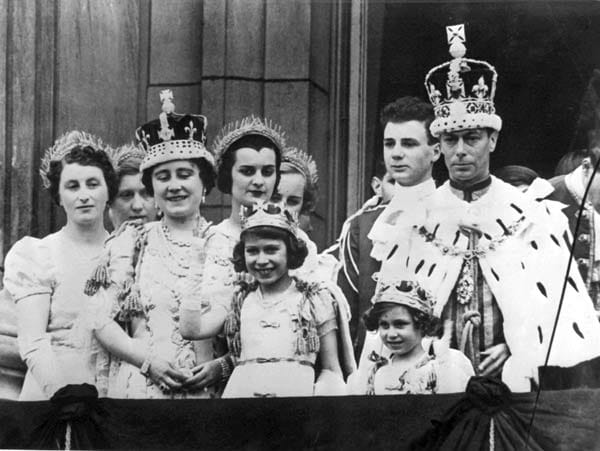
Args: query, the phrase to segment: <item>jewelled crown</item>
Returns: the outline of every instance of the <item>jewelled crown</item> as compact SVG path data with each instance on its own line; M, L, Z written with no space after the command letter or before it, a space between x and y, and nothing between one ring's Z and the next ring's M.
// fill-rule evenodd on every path
M162 104L162 110L157 120L153 120L139 127L136 131L136 138L140 146L146 151L146 155L140 167L140 172L158 164L174 160L202 158L214 166L214 159L211 153L206 150L205 143L206 139L205 132L207 121L206 116L187 114L176 114L173 102L173 95L171 90L164 90L159 93Z
M298 220L297 215L284 208L283 204L268 202L258 202L249 209L242 206L240 211L241 223L241 228L242 232L255 227L268 226L279 228L288 231L297 237L298 227Z
M491 128L500 132L502 125L502 119L495 113L494 101L497 79L497 73L494 67L485 61L463 58L466 53L464 25L446 26L450 54L454 59L432 68L425 78L425 86L430 100L434 108L435 118L430 127L433 136L438 137L443 132L450 132L474 128Z
M305 152L295 147L289 147L284 149L282 156L282 164L288 164L303 175L309 185L316 186L318 182L318 173L317 166L313 158Z
M379 280L376 292L371 301L374 304L383 302L387 302L410 307L432 316L434 303L433 298L429 292L423 288L415 281L397 279L392 280Z
M43 185L46 189L50 187L50 181L48 178L48 173L50 169L51 162L56 161L62 161L68 153L76 147L89 147L99 152L109 153L106 145L97 137L85 132L75 130L66 133L59 137L50 148L46 150L42 158L39 170Z
M212 149L216 162L217 168L220 166L223 156L227 150L234 142L247 135L259 135L271 140L281 153L286 146L285 139L285 135L280 126L265 118L264 120L255 116L249 116L241 120L229 124L222 128L219 134L213 143Z
M146 157L146 153L141 147L136 145L133 143L129 143L116 148L107 148L107 152L113 164L113 167L118 171L122 164L128 161L133 159L138 160L142 160Z

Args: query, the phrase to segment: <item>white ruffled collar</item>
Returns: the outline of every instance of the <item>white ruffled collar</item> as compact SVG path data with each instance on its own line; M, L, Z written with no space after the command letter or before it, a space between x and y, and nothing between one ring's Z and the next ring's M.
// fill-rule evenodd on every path
M397 183L395 185L393 198L376 220L367 236L373 243L373 247L370 255L377 260L382 261L388 254L393 244L398 231L399 216L404 211L413 211L423 200L434 192L436 188L434 180L431 178L415 186L403 186Z

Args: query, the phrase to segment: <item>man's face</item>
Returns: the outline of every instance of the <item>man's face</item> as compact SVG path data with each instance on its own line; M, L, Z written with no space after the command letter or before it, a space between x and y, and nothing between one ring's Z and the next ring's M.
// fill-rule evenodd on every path
M424 122L413 120L399 123L389 122L385 125L383 141L384 147L384 161L387 171L394 179L398 183L404 186L413 186L423 182L431 177L432 164L439 158L439 148L436 143L429 144Z
M467 183L476 183L485 179L489 174L489 169L490 153L494 151L497 142L498 132L494 131L488 134L487 130L479 128L446 133L442 133L440 140L441 151L444 156L445 162L449 172L450 179L458 182Z

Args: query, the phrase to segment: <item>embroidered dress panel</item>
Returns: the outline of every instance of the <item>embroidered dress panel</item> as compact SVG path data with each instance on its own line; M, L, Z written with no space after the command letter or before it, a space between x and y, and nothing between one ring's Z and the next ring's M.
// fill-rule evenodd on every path
M276 302L265 302L259 289L253 290L246 296L241 310L240 321L241 350L240 361L244 364L236 366L222 397L262 397L266 395L273 396L313 396L314 370L310 364L314 365L317 356L315 352L297 354L297 334L300 323L300 315L314 314L319 336L333 329L332 322L336 316L331 303L328 305L319 298L309 307L302 308L304 294L292 283Z
M191 369L198 364L216 357L212 340L192 341L182 339L179 329L179 310L182 294L188 291L190 286L201 286L204 265L204 234L208 225L202 218L198 226L199 234L190 242L178 242L172 239L162 222L147 223L141 232L132 227L112 241L110 249L110 271L113 284L122 287L130 286L132 292L139 289L139 306L135 302L119 301L120 296L108 295L106 290L100 290L94 298L96 303L113 303L111 308L96 306L110 312L103 321L111 320L114 311L121 311L127 317L142 316L145 320L144 327L138 327L133 336L148 348L150 355L159 356L173 363L175 367L185 373L191 374ZM136 368L112 359L108 384L108 396L123 398L206 398L215 396L216 388L194 393L185 391L165 394ZM138 262L131 261L136 246L141 248ZM133 308L131 312L123 311L129 307ZM127 280L129 274L134 280ZM95 316L103 316L99 311ZM97 323L94 327L103 327Z

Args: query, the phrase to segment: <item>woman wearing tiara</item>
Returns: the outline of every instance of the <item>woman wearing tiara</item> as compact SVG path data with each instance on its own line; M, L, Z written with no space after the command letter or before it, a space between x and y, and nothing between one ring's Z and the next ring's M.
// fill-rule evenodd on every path
M316 164L311 156L300 149L288 146L283 152L282 156L280 181L271 199L274 202L283 204L285 208L299 217L309 218L315 209L318 196L318 173ZM312 280L322 282L336 282L339 263L331 254L326 253L318 254L317 247L301 227L298 231L298 236L306 243L308 250L308 256L302 267L291 273L306 280Z
M41 400L50 398L58 389L68 384L95 383L95 368L93 354L79 347L73 333L73 326L81 315L86 298L83 292L87 276L97 264L108 234L103 225L103 215L106 205L115 197L117 186L115 172L102 143L97 138L82 132L74 131L61 136L45 154L40 171L44 185L49 191L54 201L64 209L67 218L66 225L57 232L40 239L25 237L18 241L8 253L5 263L4 285L16 303L18 322L18 339L19 351L28 368L21 394L20 400Z
M141 165L143 185L153 196L164 216L160 221L147 223L125 222L108 242L104 260L88 283L87 293L92 296L88 320L96 339L112 356L109 378L100 386L110 397L131 398L165 398L212 397L218 395L218 385L212 383L220 379L222 365L215 357L211 340L195 343L183 339L179 331L179 305L182 294L201 282L203 274L205 234L209 225L200 214L200 207L205 195L214 185L213 156L204 148L206 117L175 114L171 91L162 91L163 110L158 119L139 127L135 135L147 153Z

